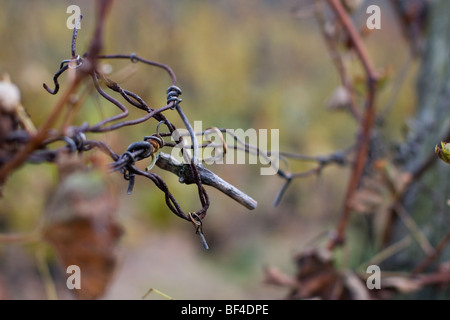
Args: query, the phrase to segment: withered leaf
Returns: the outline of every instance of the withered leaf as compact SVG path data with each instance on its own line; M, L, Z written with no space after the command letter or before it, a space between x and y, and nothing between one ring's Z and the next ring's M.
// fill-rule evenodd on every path
M319 298L323 299L340 298L341 289L337 294L336 289L340 284L339 274L333 264L331 254L328 250L312 248L302 253L296 257L296 261L298 269L296 279L296 284L291 289L291 291L288 296L289 299L302 299Z
M92 219L81 217L75 217L69 221L55 223L46 229L45 236L46 240L53 245L66 269L69 265L76 265L80 268L81 274L81 288L73 291L79 299L95 299L101 297L104 293L112 277L116 263L115 248L118 240L123 230L115 223L111 221L96 221Z
M287 297L289 299L298 299L353 300L372 299L371 295L362 279L358 277L358 275L352 271L343 271L336 269L333 258L329 250L322 248L313 248L299 254L296 259L298 269L294 284L289 288L291 289Z
M62 155L58 160L58 165L60 176L60 183L52 196L46 209L46 216L50 220L44 232L44 237L55 249L62 263L66 268L71 265L79 266L81 275L80 280L81 288L73 290L77 297L81 299L96 299L103 295L113 275L116 264L116 247L122 231L121 227L115 220L115 215L117 208L117 198L103 171L95 168L87 168L78 156L70 156Z

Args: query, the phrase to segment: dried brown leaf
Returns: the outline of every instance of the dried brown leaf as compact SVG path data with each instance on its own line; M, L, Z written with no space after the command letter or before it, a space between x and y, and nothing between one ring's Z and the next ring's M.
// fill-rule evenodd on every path
M101 297L104 293L112 277L116 263L115 247L122 232L120 226L110 221L95 221L92 219L80 217L69 221L56 223L47 228L45 234L45 239L54 246L61 260L66 268L71 265L76 265L80 268L81 274L81 288L73 290L79 299L95 299Z
M303 277L316 272L319 271L328 269L333 268L332 260L332 256L331 252L327 249L323 248L311 248L300 254L296 256L296 260L297 266L299 270L298 277Z
M294 299L305 299L309 298L318 297L322 299L330 299L334 290L333 290L338 279L337 273L331 271L327 272L320 272L313 274L306 278L299 280L296 286L289 296L289 298Z
M291 289L291 291L288 296L289 299L308 299L313 298L328 299L335 298L340 299L342 291L341 289L336 295L336 288L340 281L338 272L335 269L330 251L323 248L312 248L300 254L296 258L296 262L298 269L296 279L296 284Z
M321 299L328 300L332 299L337 300L368 300L376 297L368 290L362 278L352 271L341 272L335 268L333 258L329 250L322 248L312 248L296 256L296 261L298 269L294 284L291 289L287 297L289 299ZM275 273L276 277L279 274Z
M50 220L44 232L44 237L55 249L64 266L76 265L80 268L81 276L81 289L73 289L79 299L96 299L103 295L112 277L116 263L116 247L123 230L115 220L115 215L117 207L117 199L102 170L87 168L79 157L63 155L58 160L58 166L60 174L60 184L53 194L46 209L46 216Z

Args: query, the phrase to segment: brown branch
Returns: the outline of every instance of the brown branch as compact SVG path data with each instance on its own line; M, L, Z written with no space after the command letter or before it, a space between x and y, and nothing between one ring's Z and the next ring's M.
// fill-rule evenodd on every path
M97 0L97 22L95 31L92 39L90 45L88 52L85 55L87 59L88 59L90 63L86 71L88 73L94 72L97 62L98 57L103 47L103 32L105 19L107 14L109 10L112 5L112 0Z
M343 7L340 1L336 0L328 0L329 5L331 6L344 28L348 33L349 37L353 44L354 49L365 71L367 78L367 94L364 113L361 119L357 142L355 162L347 189L337 229L336 236L330 242L328 246L331 249L344 242L345 233L351 213L351 200L359 185L367 161L371 134L375 121L375 93L377 80L377 76L374 68L359 34L353 23Z
M0 185L5 182L9 173L16 169L24 163L29 155L35 150L41 146L43 141L47 138L48 131L57 119L59 115L70 98L73 92L81 81L81 77L77 76L71 83L69 88L59 100L46 120L35 136L26 144L24 148L17 153L15 155L11 160L3 165L0 169Z
M377 81L377 76L376 71L372 65L371 61L358 31L354 25L342 4L340 0L328 0L329 5L331 6L344 28L348 33L350 40L354 47L355 51L359 58L368 77L368 81Z
M356 120L360 120L361 116L356 104L354 90L353 85L351 81L345 68L344 62L341 55L339 53L336 45L335 40L325 28L326 23L323 14L323 7L320 0L316 0L315 6L316 18L320 24L322 33L329 52L333 62L336 68L341 79L342 84L347 91L349 95L350 100L349 107L350 112Z
M94 72L97 58L102 48L103 41L102 37L105 18L108 11L112 3L112 0L100 0L97 2L98 8L98 19L96 28L90 47L89 52L86 54L88 62L75 71L75 76L68 89L65 93L59 100L46 120L35 136L32 137L25 147L21 150L8 162L4 166L0 168L0 184L2 184L6 181L8 174L22 165L33 151L39 148L47 137L48 131L57 120L64 107L69 100L71 95L77 88L85 76Z
M255 209L257 206L257 202L249 196L224 180L203 166L197 164L196 167L202 183L213 187L227 195L242 205L251 210ZM158 156L158 159L155 164L162 169L173 173L179 177L179 181L186 184L191 184L195 182L194 177L190 169L191 165L186 163L184 164L179 162L169 155L161 152Z
M401 204L397 204L394 209L397 214L401 219L409 231L418 243L422 249L428 256L433 254L435 250L430 243L426 237L406 210Z
M415 268L413 269L412 274L413 276L422 272L435 260L439 257L441 253L447 245L450 240L450 231L447 232L447 233L442 239L434 250Z
M174 71L168 65L154 61L145 59L134 54L127 55L125 54L115 54L111 55L102 55L98 56L98 59L130 59L133 63L140 62L163 69L168 73L171 79L172 83L170 84L175 85L176 85L177 80Z

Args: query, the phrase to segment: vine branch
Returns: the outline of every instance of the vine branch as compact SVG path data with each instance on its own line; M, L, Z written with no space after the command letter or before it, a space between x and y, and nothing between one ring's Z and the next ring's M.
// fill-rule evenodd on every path
M356 28L339 0L328 0L329 4L334 11L341 24L347 32L355 51L366 74L366 81L367 93L364 111L360 123L356 147L356 154L352 172L344 200L335 236L331 239L328 245L329 250L341 244L345 241L345 234L351 213L351 201L358 187L367 162L372 129L375 122L375 98L377 79L377 75L361 38Z

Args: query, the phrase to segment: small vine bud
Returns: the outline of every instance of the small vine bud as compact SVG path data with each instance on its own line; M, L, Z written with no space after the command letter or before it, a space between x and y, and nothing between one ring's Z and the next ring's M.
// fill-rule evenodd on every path
M436 144L435 151L435 152L439 158L445 162L450 164L450 143L445 142L441 142L441 147L440 147L437 145Z

